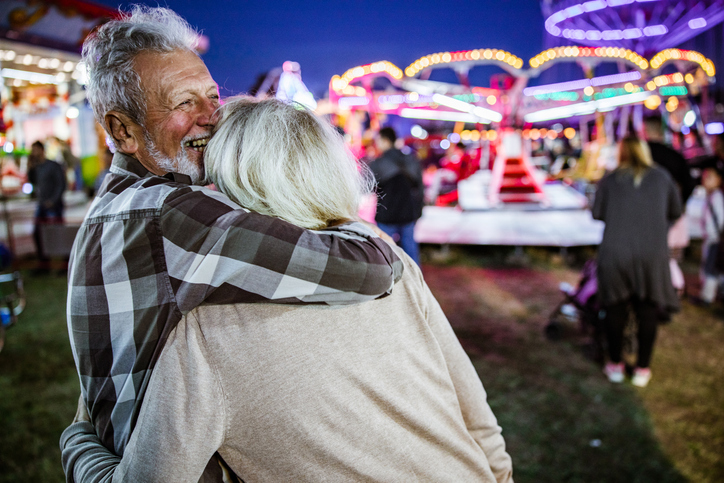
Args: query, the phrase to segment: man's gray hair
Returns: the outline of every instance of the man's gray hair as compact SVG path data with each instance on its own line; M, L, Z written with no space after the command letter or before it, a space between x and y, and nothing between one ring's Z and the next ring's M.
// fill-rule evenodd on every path
M264 214L277 217L304 228L319 229L340 220L356 217L361 195L370 192L374 182L367 166L360 166L346 147L342 136L327 122L319 118L302 106L296 106L273 98L261 100L247 97L228 98L220 110L220 117L204 153L204 161L208 181L215 183L218 189L243 207Z
M98 122L108 130L104 119L106 113L113 110L126 114L136 123L145 127L146 107L146 99L141 86L141 79L134 69L134 61L137 55L145 51L164 53L180 50L194 51L197 45L199 34L182 18L174 12L165 8L152 8L135 4L129 13L124 13L119 20L112 20L103 25L84 42L82 56L88 71L87 96Z

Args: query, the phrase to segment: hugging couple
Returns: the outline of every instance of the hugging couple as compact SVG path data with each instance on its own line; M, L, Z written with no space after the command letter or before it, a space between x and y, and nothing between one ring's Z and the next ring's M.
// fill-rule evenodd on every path
M82 54L89 70L88 99L115 149L112 166L80 229L70 261L67 311L70 339L82 389L77 415L60 439L67 481L246 481L357 481L512 482L512 463L480 380L414 262L367 225L355 221L359 197L374 183L349 154L335 129L306 110L272 99L230 98L221 107L217 86L194 49L198 34L174 12L161 8L136 7L128 14L105 24L86 40ZM219 191L201 186L212 182Z

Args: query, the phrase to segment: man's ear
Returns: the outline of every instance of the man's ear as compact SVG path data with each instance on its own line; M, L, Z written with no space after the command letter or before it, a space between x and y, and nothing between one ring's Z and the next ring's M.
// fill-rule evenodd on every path
M109 111L105 116L105 121L111 136L118 150L127 155L135 155L138 151L141 145L138 138L141 132L141 128L125 114L115 111Z

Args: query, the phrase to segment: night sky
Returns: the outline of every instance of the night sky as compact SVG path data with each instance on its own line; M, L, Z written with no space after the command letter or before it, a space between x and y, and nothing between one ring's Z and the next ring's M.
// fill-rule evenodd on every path
M211 47L203 57L223 96L246 92L251 88L259 74L281 65L286 59L301 63L303 80L317 97L325 95L331 77L353 67L381 60L388 60L403 69L420 57L437 52L483 48L496 48L506 50L522 58L525 62L543 49L544 27L539 2L535 0L463 1L397 1L389 0L359 1L241 1L223 0L217 1L163 0L159 3L174 10L209 37ZM495 67L482 68L476 77L471 73L473 85L488 86L489 74L501 71ZM135 2L121 2L110 0L94 0L95 3L124 8ZM452 72L448 71L435 80L451 80ZM157 2L146 2L154 7Z

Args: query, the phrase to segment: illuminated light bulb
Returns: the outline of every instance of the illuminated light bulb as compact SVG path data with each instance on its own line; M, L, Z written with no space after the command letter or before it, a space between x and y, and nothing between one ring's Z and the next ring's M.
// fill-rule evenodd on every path
M8 50L5 54L5 60L9 61L13 61L16 57L16 53L12 50Z
M504 60L505 56L505 55L502 51L498 51L495 56L497 60L501 61Z
M542 128L540 129L539 130L539 134L541 138L546 136L548 131L546 128Z
M646 88L651 91L655 89L656 87L656 85L654 81L649 81L648 83L647 81Z
M672 79L675 83L682 83L684 80L684 78L682 74L677 72L678 73L673 74Z
M439 63L440 61L440 55L438 54L433 54L432 59L433 63Z
M678 98L671 96L668 100L666 104L666 108L668 112L673 112L678 108L679 104Z
M364 68L362 67L357 67L353 69L352 74L355 77L362 77L364 74Z
M583 91L584 91L584 94L588 96L592 96L594 93L594 88L591 86L586 86Z
M518 69L520 69L523 65L523 61L520 59L518 59L515 64L514 67Z
M694 82L694 78L692 74L691 73L687 73L684 78L686 83L690 84Z
M657 95L653 95L649 97L644 101L645 108L646 107L651 110L657 110L661 103L661 98Z
M579 48L575 46L573 47L571 47L571 55L577 57L579 54Z
M480 57L481 55L479 50L476 50L471 53L471 57L473 60L477 60L481 58Z
M654 81L657 86L661 86L664 85L665 79L663 76L656 76L658 77L654 78Z
M564 50L564 55L566 56L570 56L572 55L572 51L571 47L566 47Z
M445 64L446 63L450 62L452 58L450 53L448 52L447 52L442 55L442 60Z
M66 117L70 119L74 119L78 117L80 112L78 108L73 106L71 106L67 109L66 113Z
M633 92L634 88L633 84L629 82L624 85L624 89L625 91L630 93Z
M22 64L28 66L26 65L31 65L32 61L32 55L28 54L26 54L22 59Z
M66 61L63 66L63 70L67 72L70 72L75 68L75 64L73 62L69 61Z
M355 87L355 94L358 96L364 96L367 94L365 88L363 87Z
M411 93L407 96L410 102L417 102L419 99L419 94L416 92L409 92Z
M464 55L464 56L466 60L470 60L472 58L471 53L470 51L466 51Z
M555 58L555 53L552 49L547 51L546 56L547 58L553 60L551 59Z
M536 140L540 138L540 134L539 130L534 128L535 129L531 129L529 133L531 139Z
M558 137L558 133L557 132L553 130L549 130L546 136L550 139L552 140L557 138Z
M688 127L689 127L693 126L696 121L696 115L694 111L693 110L689 110L685 115L683 119L683 123Z
M530 131L529 129L525 129L522 131L522 135L524 139L528 139L530 136Z
M405 73L408 77L412 77L414 75L414 71L410 68L409 67L405 69Z
M42 58L38 61L38 67L44 69L46 69L48 66L48 59Z
M471 140L471 131L467 130L463 130L460 134L460 136L463 141L467 141Z
M575 137L576 132L574 128L570 127L569 127L563 130L564 135L567 139L571 139L574 137Z
M493 130L489 130L487 133L487 138L489 141L493 141L496 140L497 136L497 132Z
M481 136L481 135L480 131L476 130L472 130L470 136L471 141L476 142L480 140Z
M530 63L531 67L536 68L539 66L539 63L537 59L534 58L530 60Z
M497 100L495 96L495 95L490 94L492 95L487 96L486 101L489 105L495 105L495 104Z
M343 89L343 93L350 96L355 95L356 91L355 87L350 85L348 85Z
M483 57L486 59L492 59L492 55L493 55L491 50L490 49L486 49L483 53Z

